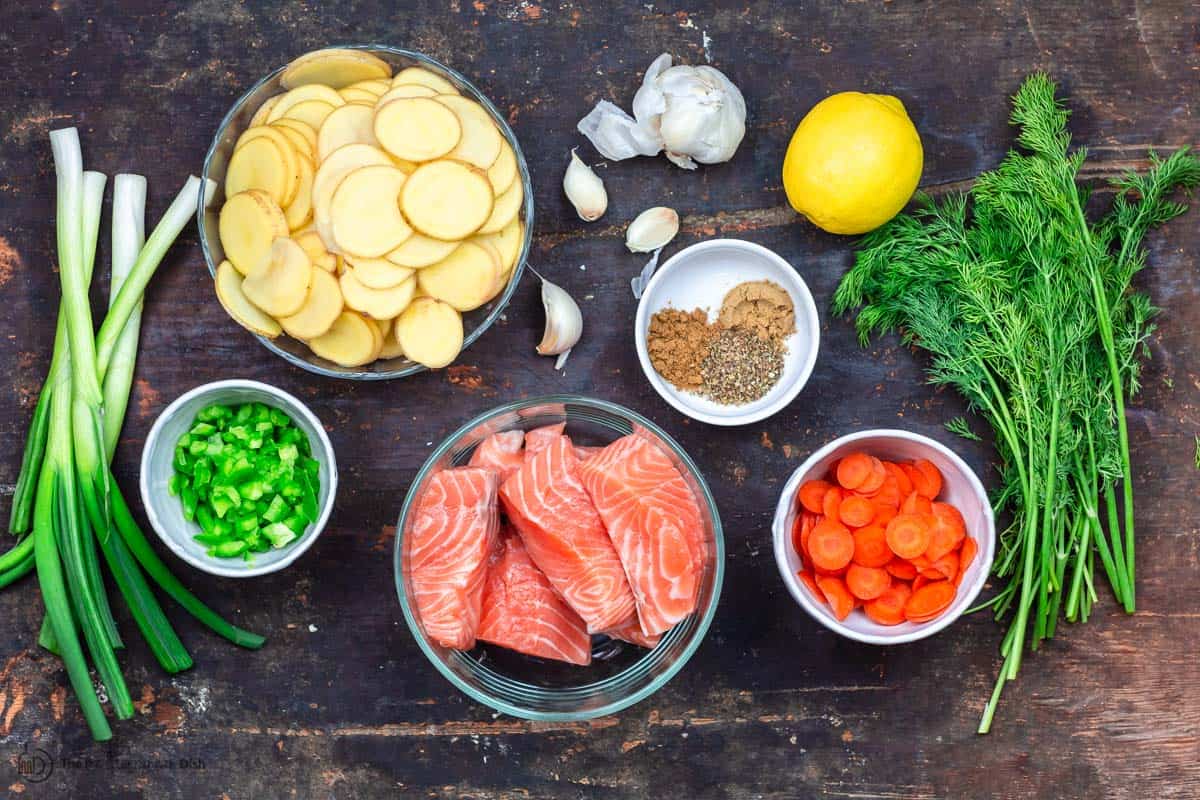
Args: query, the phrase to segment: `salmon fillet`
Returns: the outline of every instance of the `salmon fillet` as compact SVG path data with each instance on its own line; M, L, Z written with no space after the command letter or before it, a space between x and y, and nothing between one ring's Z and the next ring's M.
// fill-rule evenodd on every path
M604 632L610 637L648 649L653 649L662 638L661 634L652 636L647 636L642 632L639 620L635 617L622 625Z
M558 423L533 429L525 433L524 438L525 446L524 461L529 461L541 450L561 437L565 429L565 423Z
M642 633L649 638L665 632L694 611L706 559L700 511L693 494L676 467L657 445L636 434L618 439L580 465L580 477L606 527L622 563L635 598Z
M523 444L525 436L522 430L511 430L496 433L489 436L478 445L472 454L469 464L490 469L498 473L501 483L524 464Z
M501 486L500 495L507 516L518 532L532 560L544 573L561 596L586 622L589 633L600 632L621 624L636 612L635 602L620 561L601 519L579 479L579 464L569 439L559 433L552 443L541 449Z
M557 660L579 665L588 665L591 661L591 640L583 620L562 600L545 575L531 560L519 536L514 532L504 536L498 552L492 557L483 594L483 610L477 638L528 655Z
M426 633L431 639L445 647L466 650L474 646L481 615L482 598L489 558L496 548L499 522L497 495L499 479L491 470L470 466L444 470L432 476L418 502L410 529L405 536L405 567L413 592L417 614Z

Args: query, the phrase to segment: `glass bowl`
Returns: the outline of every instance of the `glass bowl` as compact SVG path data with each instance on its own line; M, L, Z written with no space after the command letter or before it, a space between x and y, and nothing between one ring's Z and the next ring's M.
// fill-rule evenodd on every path
M700 644L716 611L723 578L725 550L718 508L697 466L674 440L649 420L619 405L586 397L559 395L519 401L493 409L467 423L438 446L417 475L407 494L398 522L394 554L395 581L404 616L420 648L440 673L471 698L506 714L532 720L579 721L614 713L653 695L682 668ZM697 611L668 631L652 651L599 635L592 636L593 663L584 667L527 656L481 642L469 653L439 646L426 636L415 610L403 565L407 527L416 502L430 477L441 469L466 464L476 446L492 433L519 428L524 430L563 422L576 445L602 445L638 430L659 446L673 461L699 501L711 558L702 579Z
M464 350L480 337L503 311L520 281L530 248L534 216L532 183L528 166L515 135L504 118L486 96L460 73L421 53L378 44L334 46L330 49L358 49L368 51L391 64L395 71L410 66L421 66L449 80L466 96L478 102L489 114L516 155L525 198L520 214L524 224L524 237L520 253L507 286L503 293L479 309L463 314ZM201 246L210 273L215 277L216 268L225 256L218 237L218 214L224 202L224 180L229 158L238 138L246 129L254 113L267 98L282 91L278 80L287 65L282 65L260 80L235 102L220 124L205 158L203 176L215 181L217 187L207 209L199 201L197 214ZM362 367L343 367L314 355L304 343L283 335L274 340L254 335L262 345L294 365L324 376L354 380L381 380L403 377L427 368L405 358L383 359Z

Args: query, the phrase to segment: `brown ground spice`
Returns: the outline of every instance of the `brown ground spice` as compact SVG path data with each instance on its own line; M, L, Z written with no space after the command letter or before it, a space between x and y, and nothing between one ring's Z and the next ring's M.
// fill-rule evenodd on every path
M689 311L667 308L652 315L647 336L647 348L653 367L663 378L677 387L685 390L698 391L703 383L702 365L708 354L715 330L708 322L707 314L702 308Z
M769 280L743 282L725 294L719 316L719 324L726 329L743 329L751 331L760 338L780 343L795 331L795 313L791 298L786 290Z

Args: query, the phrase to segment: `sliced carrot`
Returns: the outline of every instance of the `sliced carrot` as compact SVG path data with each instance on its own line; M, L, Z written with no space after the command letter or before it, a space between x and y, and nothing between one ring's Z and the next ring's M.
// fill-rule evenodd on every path
M800 557L802 566L804 566L805 558L803 545L804 517L803 513L796 516L791 529L791 540L794 552Z
M966 537L963 541L959 553L959 571L955 578L955 585L958 586L961 582L964 575L976 556L978 548L976 541L971 537Z
M953 581L958 576L960 559L957 551L953 551L933 560L932 570L939 574L941 579ZM932 580L935 576L930 576Z
M905 605L905 616L910 620L927 621L940 614L951 605L956 595L956 590L952 582L943 580L929 583L915 589Z
M826 600L829 604L834 615L839 621L845 619L854 608L855 601L842 579L837 577L817 575L815 579Z
M825 494L823 498L823 515L828 519L835 521L840 521L840 506L842 501L845 496L845 492L838 487L834 486L829 489Z
M928 498L915 491L907 496L900 508L901 513L909 513L932 514L932 503Z
M800 579L811 592L818 602L824 602L824 595L821 591L813 574L807 570L802 569L797 572L797 575Z
M884 569L864 566L852 562L847 569L845 580L846 586L855 597L865 601L873 600L881 595L891 585L891 576Z
M912 482L907 473L897 463L885 461L884 466L894 478L895 477L902 496L906 496L911 493L914 489Z
M826 518L814 526L810 534L807 545L811 561L817 569L829 571L840 570L849 564L854 552L854 540L849 530L839 522Z
M933 463L926 459L917 459L912 462L914 470L912 477L915 490L923 496L931 500L937 497L941 490L943 482L941 473Z
M859 528L870 524L876 515L876 506L872 500L852 493L840 501L839 516L842 523L850 527Z
M813 565L812 570L816 575L820 575L832 577L844 577L848 565L837 569L825 569L819 566Z
M858 491L867 494L874 493L880 489L889 475L881 460L870 455L871 473L857 488Z
M801 506L812 513L822 513L823 507L823 499L825 494L831 486L826 480L811 480L802 484L798 492L798 499Z
M942 502L931 502L931 510L934 516L938 518L939 522L951 530L955 536L955 543L961 542L966 533L966 525L961 513L955 506Z
M898 509L887 505L879 505L876 509L876 515L870 524L882 527L886 527L887 523L896 517L899 513Z
M801 553L804 563L811 567L811 558L808 548L808 541L812 530L821 517L818 516L805 511L802 515L803 520L800 538Z
M864 604L863 609L865 613L870 619L878 624L890 626L899 624L905 621L904 609L907 602L912 593L910 586L902 581L893 581L889 588L878 597Z
M894 508L898 508L902 502L906 495L901 493L899 485L896 479L891 474L887 474L883 484L879 489L867 495L878 505L885 505Z
M888 564L893 558L893 554L887 543L886 534L883 528L875 525L871 525L859 529L853 532L855 546L852 562L867 567L882 567Z
M894 577L901 580L913 580L919 575L918 570L908 561L897 558L894 558L885 565L885 569Z
M888 545L894 553L902 558L912 559L923 554L928 547L931 537L931 533L927 518L917 514L908 514L902 513L889 522L886 529L886 537Z
M929 578L922 573L918 573L911 583L911 586L914 592L929 582Z
M933 568L933 561L923 554L912 558L908 560L919 573Z
M933 523L931 531L931 539L929 547L925 554L931 561L936 561L957 549L959 543L959 539L954 530L936 515L932 515Z
M837 481L844 489L857 489L865 482L872 477L873 469L872 457L863 452L854 452L841 459L837 466L836 473Z

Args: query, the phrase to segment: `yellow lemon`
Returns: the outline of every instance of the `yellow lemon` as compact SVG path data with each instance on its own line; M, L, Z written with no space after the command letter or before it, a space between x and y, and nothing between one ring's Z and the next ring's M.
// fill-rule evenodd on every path
M828 97L813 107L797 126L786 152L782 174L784 187L791 206L823 230L839 234L857 234L873 230L894 217L910 199L919 182L923 165L923 152L920 138L901 101L894 96L845 92Z

